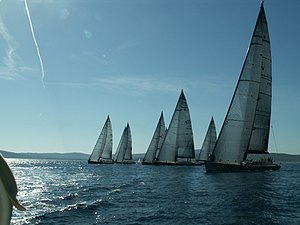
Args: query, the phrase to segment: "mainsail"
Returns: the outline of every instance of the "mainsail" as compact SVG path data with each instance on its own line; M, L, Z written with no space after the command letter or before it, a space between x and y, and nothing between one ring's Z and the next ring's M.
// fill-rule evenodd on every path
M109 116L108 116L106 121L103 127L99 136L92 152L89 159L89 162L93 162L96 163L101 161L102 160L111 160L112 156L112 129L111 122Z
M123 132L119 143L114 157L114 162L117 163L123 163L127 160L132 160L132 144L130 127L128 123L127 122L127 126L125 127Z
M262 44L261 48L262 54L261 63L260 82L258 98L255 114L255 117L251 137L249 146L247 152L250 153L256 153L254 154L263 153L261 154L267 153L268 147L269 136L270 126L271 108L272 92L272 66L271 55L270 40L268 31L268 27L264 10L263 6L262 4L261 11L260 23L262 27Z
M195 158L195 154L193 136L191 121L188 107L186 99L182 90L174 112L169 126L166 135L165 139L162 145L161 151L160 151L158 156L157 161L161 163L173 163L177 161L177 158Z
M216 143L217 138L216 131L215 123L214 122L213 117L212 117L206 134L205 138L203 142L202 147L197 160L201 161L205 161L208 160L210 154L212 153Z
M132 143L131 130L128 122L127 124L127 142L126 149L124 157L124 160L132 160Z
M143 163L153 163L157 156L161 148L163 141L164 140L166 131L163 113L162 111L157 125L150 143L143 160Z
M271 62L270 43L266 19L263 5L263 1L260 10L253 34L243 67L230 105L218 138L213 154L212 160L219 163L240 164L246 157L248 151L257 151L266 152L268 145L269 128L271 105Z

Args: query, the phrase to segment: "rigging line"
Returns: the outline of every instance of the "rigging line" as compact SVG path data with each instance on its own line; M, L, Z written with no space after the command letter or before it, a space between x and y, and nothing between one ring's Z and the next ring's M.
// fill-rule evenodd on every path
M29 22L31 32L32 36L36 49L40 64L41 68L41 81L44 88L45 88L44 78L45 76L43 62L39 49L39 48L35 35L33 27L31 18L27 2L27 0L24 0L25 6L26 11Z
M278 153L278 150L276 141L273 127L271 124L272 135L274 140L275 150L276 148L276 153Z

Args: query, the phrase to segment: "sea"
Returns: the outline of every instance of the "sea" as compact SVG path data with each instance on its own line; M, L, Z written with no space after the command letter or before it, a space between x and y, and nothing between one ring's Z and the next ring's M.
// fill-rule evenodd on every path
M157 224L259 224L271 225L276 224L300 224L300 164L294 163L282 164L282 168L278 171L207 174L204 166L156 166L136 164L124 165L92 165L83 160L40 160L6 159L16 179L19 191L17 196L22 205L26 207L26 211L13 210L11 225L26 224L61 225L70 224L74 225L95 224L126 224L130 225Z

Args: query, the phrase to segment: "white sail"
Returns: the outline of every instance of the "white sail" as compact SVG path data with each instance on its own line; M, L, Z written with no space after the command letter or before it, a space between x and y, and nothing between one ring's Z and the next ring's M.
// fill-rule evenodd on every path
M161 148L163 141L164 140L166 131L164 119L163 112L161 114L157 125L150 143L143 160L143 162L153 163L156 158Z
M127 128L126 126L124 129L119 143L114 157L114 162L121 162L123 161L126 150L127 142L127 135L128 137Z
M217 138L216 131L215 122L214 124L213 116L212 118L209 125L205 138L203 142L201 150L198 157L198 160L204 161L208 160L209 155L212 153L216 143Z
M129 124L127 122L127 126L125 127L123 132L119 143L114 157L114 162L119 163L124 163L124 162L132 160L132 143L131 132Z
M132 160L132 143L131 130L129 125L127 122L127 143L124 157L123 161L124 160Z
M157 161L160 162L176 162L177 158L195 158L195 154L193 136L191 121L188 107L186 99L183 92L182 90L174 112L168 129L166 133L165 139L162 145L161 151L159 153Z
M178 128L177 139L177 143L178 153L177 158L195 158L195 151L194 147L193 134L191 120L189 110L186 99L182 90L181 94L180 103L181 111L179 114Z
M272 68L271 55L270 40L268 31L268 27L264 10L262 6L261 13L260 22L262 25L262 31L263 35L262 42L262 55L261 76L259 92L257 105L255 114L255 118L250 143L248 149L248 153L267 153L268 147L269 136L270 126L271 108L272 90Z
M258 103L264 94L263 92L268 92L265 87L262 87L262 76L265 76L264 67L268 66L268 76L271 77L270 47L269 42L267 26L264 10L262 4L250 44L242 70L230 105L222 127L214 150L212 159L216 162L235 164L240 164L245 158L249 146L253 128L254 118L257 123L262 118L258 115L257 111L265 107L260 103ZM268 79L264 79L265 85L272 85L267 83ZM253 135L254 140L256 135Z
M94 148L90 156L89 161L92 162L98 162L102 159L111 159L112 151L112 129L111 122L109 116L108 117L102 129Z

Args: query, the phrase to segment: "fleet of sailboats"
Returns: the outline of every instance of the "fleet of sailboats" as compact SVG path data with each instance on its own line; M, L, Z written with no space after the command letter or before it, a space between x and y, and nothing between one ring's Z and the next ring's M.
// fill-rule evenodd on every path
M98 139L92 152L89 158L88 163L93 164L106 164L121 163L126 164L133 163L132 158L132 140L130 127L128 122L124 129L118 146L115 154L113 159L112 156L112 147L113 143L112 134L112 127L109 115L108 116L102 129Z
M165 125L163 111L161 114L150 143L141 164L162 165L199 165L204 163L207 172L245 171L254 170L278 170L281 166L273 163L270 158L256 162L247 159L248 154L267 154L269 137L271 109L272 87L272 72L270 42L266 17L262 0L259 13L241 73L233 96L219 135L217 138L215 123L212 117L199 154L196 161L192 127L189 109L183 90L181 92L170 123L167 130ZM88 163L132 163L132 144L131 133L129 124L125 127L115 154L112 160L112 131L110 118L108 117L98 139L89 159Z
M272 67L270 41L263 0L262 2L256 23L244 63L229 107L217 139L216 128L212 117L198 158L195 161L195 152L192 125L188 105L182 89L169 126L166 130L163 113L161 114L145 156L141 164L166 165L200 165L198 161L203 161L207 172L227 172L278 170L282 166L274 163L270 158L258 161L253 161L246 158L250 154L268 154L271 110L272 88ZM108 115L87 163L94 164L111 164L116 163L129 164L134 163L132 157L132 138L129 123L125 127L115 154L112 159L113 138L111 121ZM0 192L1 224L9 224L11 219L13 206L20 210L26 210L16 199L17 187L15 179L9 167L0 154Z

